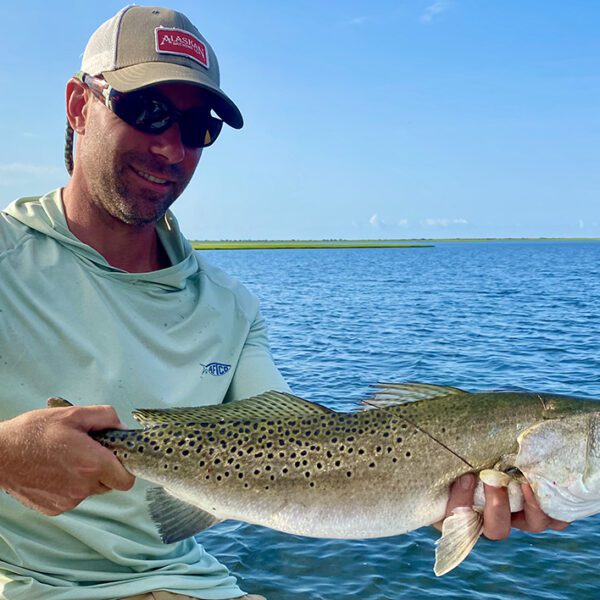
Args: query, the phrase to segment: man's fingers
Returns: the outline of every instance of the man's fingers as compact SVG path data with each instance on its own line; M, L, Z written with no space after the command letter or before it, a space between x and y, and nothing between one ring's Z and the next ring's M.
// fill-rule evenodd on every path
M452 483L448 502L446 508L446 513L445 517L450 516L455 508L462 506L472 506L473 502L473 495L476 483L475 475L469 473L462 476ZM443 522L443 520L434 524L434 527L441 531Z
M569 523L551 518L542 511L532 490L528 484L522 484L521 487L523 494L523 510L512 524L523 530L536 533L541 532L547 529L561 530L567 527Z
M103 472L100 477L100 484L110 489L122 491L128 491L135 484L135 477L125 469L115 456L107 450L103 448L106 452L110 453L110 459L106 464Z
M483 534L488 538L492 540L499 540L508 537L511 526L511 514L508 496L508 490L504 487L496 487L485 484L484 487L485 498L484 515L484 525Z
M95 431L105 429L121 429L126 427L120 420L116 412L112 406L108 405L98 405L96 406L79 406L63 409L66 411L71 411L70 417L72 418L76 427L82 431Z
M452 485L450 491L450 496L446 510L446 516L450 516L455 508L463 506L472 506L473 502L473 495L476 484L476 477L472 474L468 473L457 479Z

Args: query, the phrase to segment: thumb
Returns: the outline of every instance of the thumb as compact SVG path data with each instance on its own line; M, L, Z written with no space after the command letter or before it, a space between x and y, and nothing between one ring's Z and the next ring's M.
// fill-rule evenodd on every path
M119 418L114 408L109 405L98 405L96 406L83 406L66 409L72 411L70 416L75 427L85 432L107 429L126 429L127 427Z
M450 489L450 495L446 511L446 516L451 515L454 509L463 506L471 507L473 504L473 495L476 484L476 479L474 475L470 473L467 473L458 478L452 485Z

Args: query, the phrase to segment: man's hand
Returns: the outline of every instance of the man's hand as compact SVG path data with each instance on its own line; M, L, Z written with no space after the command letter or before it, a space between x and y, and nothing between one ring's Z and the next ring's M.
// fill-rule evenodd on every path
M50 516L54 516L74 508L88 496L107 492L114 489L125 491L131 488L135 479L121 464L113 454L90 437L87 432L96 430L124 427L111 406L97 406L85 407L77 406L66 408L50 408L27 412L11 420L0 422L0 487L24 504Z
M485 498L483 534L489 539L498 540L508 537L511 527L530 532L540 532L547 529L561 530L567 527L569 523L553 519L544 513L539 506L531 488L528 484L522 484L524 507L522 511L511 514L510 509L507 489L503 487L495 487L484 484ZM453 510L460 506L473 506L473 495L477 481L473 474L466 474L452 484L449 499L446 510L446 516L451 515Z

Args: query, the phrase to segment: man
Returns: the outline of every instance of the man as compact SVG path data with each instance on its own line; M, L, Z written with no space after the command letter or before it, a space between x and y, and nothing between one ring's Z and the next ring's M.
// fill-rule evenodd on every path
M184 15L167 9L133 6L123 9L93 34L84 53L81 72L67 83L66 108L70 128L77 134L75 158L71 164L71 143L67 157L73 175L66 186L41 198L21 198L0 214L0 374L3 390L0 406L0 487L8 493L0 496L0 594L7 599L81 600L194 598L217 599L245 597L225 568L191 539L172 545L162 544L145 506L146 483L132 478L111 453L87 436L89 431L134 425L128 414L137 406L162 407L234 401L271 389L288 390L270 357L265 326L253 295L191 251L168 209L190 181L204 148L216 140L223 121L236 129L244 124L238 108L220 88L218 63L212 48ZM504 491L490 489L486 511L486 534L499 539L507 535L511 523ZM449 508L471 503L474 479L471 475L454 486ZM521 517L524 528L555 526L532 504ZM44 408L47 397L60 394L78 406L71 408Z

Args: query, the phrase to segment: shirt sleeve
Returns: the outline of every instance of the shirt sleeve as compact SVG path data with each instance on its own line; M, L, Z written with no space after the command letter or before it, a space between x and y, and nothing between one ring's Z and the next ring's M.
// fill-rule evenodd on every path
M270 350L266 321L259 312L251 327L230 385L223 402L237 401L272 390L290 392L290 388L275 365Z

